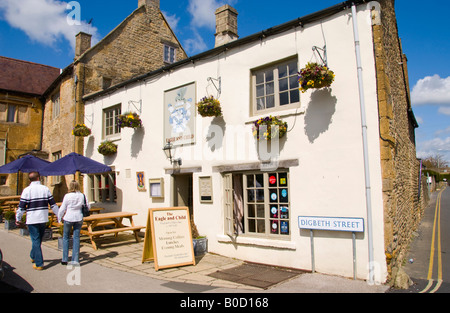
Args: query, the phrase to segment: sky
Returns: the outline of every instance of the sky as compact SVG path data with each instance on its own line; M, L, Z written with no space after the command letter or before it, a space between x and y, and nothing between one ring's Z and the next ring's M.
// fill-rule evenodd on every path
M404 52L407 56L413 111L420 126L416 131L417 157L424 158L439 154L450 164L450 40L448 21L448 12L450 12L450 1L436 0L421 1L417 0L396 0L397 21ZM92 34L94 44L104 37L137 8L138 0L0 0L0 55L65 69L73 60L75 36L81 30ZM265 0L160 0L161 9L189 56L214 48L215 19L214 10L224 4L229 4L238 10L238 31L241 38L343 2L343 0L317 0L313 1L295 0L270 1Z

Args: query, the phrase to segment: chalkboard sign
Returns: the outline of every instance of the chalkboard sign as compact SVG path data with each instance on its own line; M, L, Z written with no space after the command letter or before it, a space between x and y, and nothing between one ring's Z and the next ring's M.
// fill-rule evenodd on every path
M142 262L154 260L155 270L190 265L195 265L195 260L191 230L189 210L187 207L179 207L177 208L151 209L149 211L146 231L144 243L144 248Z

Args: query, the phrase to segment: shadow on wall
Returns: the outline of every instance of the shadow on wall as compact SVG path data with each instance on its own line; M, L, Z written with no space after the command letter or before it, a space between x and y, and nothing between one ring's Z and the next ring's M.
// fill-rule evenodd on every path
M222 148L223 144L223 140L225 135L226 128L226 124L224 119L221 115L221 117L216 117L212 120L208 130L208 134L206 139L208 144L209 149L213 152L215 152L217 148L218 149Z
M143 128L138 128L136 129L135 129L131 139L131 155L133 158L137 158L139 154L140 151L142 151L143 144L145 133L145 129Z
M93 156L94 150L94 138L93 136L89 136L86 146L85 152L85 156L89 158L91 158Z
M336 110L337 98L331 94L333 89L327 88L323 89L314 91L311 95L311 100L308 105L305 116L305 133L309 139L310 143L315 143L314 142L319 136L327 131L333 120L332 118Z

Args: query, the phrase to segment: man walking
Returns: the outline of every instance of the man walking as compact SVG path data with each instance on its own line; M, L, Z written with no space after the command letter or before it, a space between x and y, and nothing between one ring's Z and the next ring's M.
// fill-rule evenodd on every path
M48 220L48 209L49 204L56 215L59 209L49 189L40 183L40 176L38 172L30 172L29 177L31 182L29 186L23 190L16 216L16 224L20 224L23 214L26 213L26 222L30 235L32 246L30 257L33 264L33 268L37 270L43 270L44 262L41 247L42 240Z

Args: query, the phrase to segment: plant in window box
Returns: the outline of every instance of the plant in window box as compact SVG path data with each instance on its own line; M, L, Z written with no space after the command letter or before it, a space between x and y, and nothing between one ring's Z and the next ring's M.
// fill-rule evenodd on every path
M284 122L278 118L271 116L261 118L254 122L253 129L253 136L258 140L264 139L269 140L277 136L281 138L285 136L287 132L287 126L288 128L287 122Z
M117 145L110 141L104 141L99 145L98 150L99 153L105 156L108 156L117 153Z
M330 70L327 66L316 63L308 63L304 68L300 70L299 75L299 81L300 89L303 93L310 89L318 89L328 87L333 83L335 76L334 72Z
M127 128L125 127L132 128L141 128L142 126L142 122L139 115L136 113L127 112L118 116L118 124L120 128Z
M203 98L196 104L198 112L202 117L218 117L222 116L222 111L221 106L219 100L215 99L213 95L209 97L205 97Z
M206 236L200 236L197 228L195 224L193 219L191 217L191 229L192 237L193 241L194 253L195 256L199 256L203 255L207 253L207 240Z
M89 128L84 124L76 124L72 131L72 133L74 136L81 137L86 137L90 135L91 135L91 129Z

